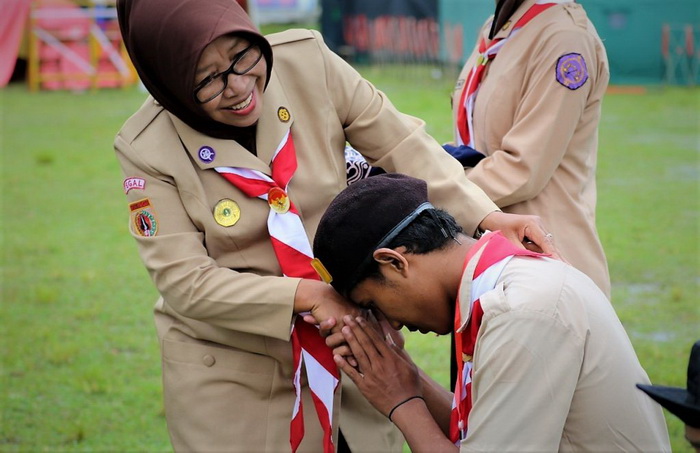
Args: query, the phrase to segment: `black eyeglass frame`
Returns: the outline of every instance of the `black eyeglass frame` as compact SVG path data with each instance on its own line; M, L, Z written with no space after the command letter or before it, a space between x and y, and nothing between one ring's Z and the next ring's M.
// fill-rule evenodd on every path
M195 87L193 94L195 101L200 104L204 104L211 101L217 97L227 88L228 82L228 77L230 74L243 75L252 70L259 62L263 58L262 50L259 45L255 43L251 43L250 45L235 55L229 68L222 72L207 77ZM198 97L198 93L218 77L222 77L223 85L222 89L214 95L211 96L204 101L200 101ZM250 50L255 48L258 48L259 54L257 58L249 67L242 71L237 71L234 69L236 65Z

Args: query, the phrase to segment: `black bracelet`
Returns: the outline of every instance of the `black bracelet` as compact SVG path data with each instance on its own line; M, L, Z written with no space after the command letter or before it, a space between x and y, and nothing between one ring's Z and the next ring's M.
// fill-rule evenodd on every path
M402 401L396 405L392 408L388 415L388 419L393 422L391 418L393 413L397 408L406 403L414 399L420 399L424 401L425 402L424 398L422 396L418 395L414 395Z

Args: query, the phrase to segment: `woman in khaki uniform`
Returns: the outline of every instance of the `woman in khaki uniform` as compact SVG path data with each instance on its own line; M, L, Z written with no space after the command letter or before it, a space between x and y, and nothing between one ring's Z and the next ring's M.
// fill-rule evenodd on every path
M610 297L610 283L605 255L596 230L596 170L598 135L602 99L608 85L609 71L605 48L582 7L570 0L499 0L495 16L487 21L479 33L477 44L459 76L452 99L456 141L462 148L445 147L454 154L472 158L471 162L464 160L467 174L504 212L538 214L549 228L564 259L586 274ZM483 75L475 74L482 64ZM481 154L470 153L470 147ZM471 99L467 91L475 91Z
M116 153L125 176L124 189L129 203L130 229L142 259L161 296L155 307L156 324L162 350L165 410L173 447L178 451L290 451L290 423L297 410L294 385L295 367L290 333L297 313L309 313L317 320L357 313L357 309L320 280L284 276L269 222L279 207L293 210L302 222L302 242L313 236L319 220L332 198L347 185L344 151L347 140L372 163L390 171L401 171L427 180L433 202L457 212L466 230L500 229L516 241L531 240L553 253L538 218L501 213L482 191L466 179L462 167L423 131L423 122L399 113L384 96L325 46L318 32L298 29L263 38L234 0L120 0L117 5L122 35L139 76L152 95L124 125L115 140ZM338 450L367 451L401 451L403 439L387 420L367 404L347 378L332 399L333 439ZM271 161L292 141L297 165L289 184L278 198L259 199L233 184L220 172L236 169L263 177L276 176ZM304 372L300 378L305 433L297 451L322 451L324 433L315 412ZM338 424L347 443L338 434Z

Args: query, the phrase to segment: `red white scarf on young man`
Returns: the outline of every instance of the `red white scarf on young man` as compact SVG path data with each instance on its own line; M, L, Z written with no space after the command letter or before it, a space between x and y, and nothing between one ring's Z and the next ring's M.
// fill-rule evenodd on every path
M457 446L467 435L467 425L469 413L472 407L471 384L473 369L473 357L483 316L483 312L479 298L486 292L494 288L504 268L513 256L545 256L538 253L518 248L514 245L499 232L493 232L485 235L471 248L465 260L464 275L472 275L469 298L470 305L467 313L461 313L460 301L466 297L461 294L463 288L460 288L455 309L455 345L458 375L455 386L450 425L450 438Z
M477 94L487 66L490 61L495 58L499 50L505 45L507 41L515 36L519 30L540 13L557 4L570 2L573 0L538 0L515 24L510 34L504 38L494 39L489 43L482 37L479 42L478 47L479 54L475 64L468 74L461 95L457 115L455 136L458 145L465 145L475 148L473 124L473 111Z
M267 201L271 208L267 222L268 230L273 247L284 276L313 279L319 280L319 275L310 264L313 257L312 249L297 210L286 194L288 185L297 167L295 149L290 129L288 130L273 156L271 165L272 178L256 170L237 167L215 167L222 176L250 197L258 197ZM301 396L301 366L305 364L309 386L319 420L324 431L324 453L334 453L332 430L333 398L339 382L339 372L333 360L331 349L327 347L317 328L306 323L298 316L292 326L291 335L295 376L293 381L296 397L290 428L290 440L292 451L296 451L304 436L303 406Z

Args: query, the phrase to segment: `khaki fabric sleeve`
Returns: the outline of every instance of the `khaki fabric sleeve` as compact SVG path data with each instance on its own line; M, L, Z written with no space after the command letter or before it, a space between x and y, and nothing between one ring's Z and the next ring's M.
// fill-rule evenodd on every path
M425 123L420 119L400 113L386 96L325 46L319 38L320 47L325 57L326 82L339 118L343 125L348 142L358 151L365 156L372 165L378 166L389 172L403 173L425 180L428 184L429 196L434 205L453 214L469 234L473 233L484 218L498 208L483 191L465 177L463 168L458 162L442 149L441 145L425 132Z
M523 95L517 107L512 127L501 140L500 148L493 151L474 168L468 171L468 178L482 188L499 207L505 207L534 198L547 185L556 169L560 165L575 132L581 126L581 119L589 101L589 96L596 83L599 62L593 37L583 29L573 29L555 33L543 38L538 51L534 53L526 71L530 72L527 86L523 88ZM582 86L576 89L567 88L557 81L555 69L559 58L568 53L577 53L583 56L587 66L589 78Z

